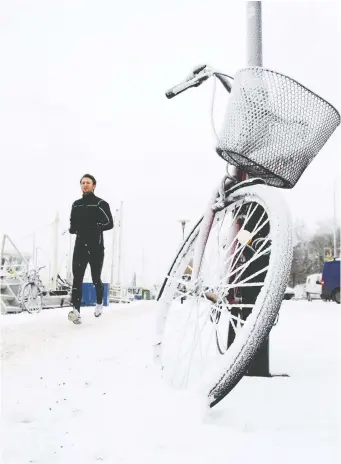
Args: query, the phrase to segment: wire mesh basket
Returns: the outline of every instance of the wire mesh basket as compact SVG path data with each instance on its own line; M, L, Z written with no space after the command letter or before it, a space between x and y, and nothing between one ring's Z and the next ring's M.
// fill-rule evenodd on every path
M253 177L263 178L270 185L282 188L293 188L305 170L324 145L340 123L340 115L334 107L320 97L287 76L259 67L242 68L236 75L224 120L223 128L218 135L217 153L229 163L238 167Z

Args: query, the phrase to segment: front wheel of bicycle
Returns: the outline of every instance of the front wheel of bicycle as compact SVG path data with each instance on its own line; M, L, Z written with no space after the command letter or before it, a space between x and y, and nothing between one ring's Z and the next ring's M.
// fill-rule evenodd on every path
M42 310L42 296L40 291L38 287L35 283L26 283L22 291L22 303L24 310L31 314L38 313Z
M193 230L184 243L175 260L161 289L158 300L157 336L155 346L156 357L162 368L165 379L175 388L186 388L194 385L204 389L210 407L214 406L230 392L245 374L258 349L267 338L279 312L289 276L292 258L292 239L290 218L285 204L275 189L262 185L240 188L229 196L229 203L224 210L216 213L203 254L198 280L192 283L190 277L192 267L194 250L199 234L200 222Z

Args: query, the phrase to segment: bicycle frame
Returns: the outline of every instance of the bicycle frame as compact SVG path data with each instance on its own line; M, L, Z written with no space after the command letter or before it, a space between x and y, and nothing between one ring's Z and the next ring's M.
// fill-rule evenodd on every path
M247 174L238 168L228 164L227 169L231 169L228 176L225 175L222 181L214 190L208 203L206 209L202 218L199 222L199 231L195 246L191 276L190 280L195 287L200 273L202 261L206 245L216 213L214 206L221 201L221 194L225 192L230 186L239 184L247 180L248 178ZM165 322L165 317L160 317L157 324L157 336L154 345L154 358L156 363L159 363L161 358L161 346L160 335L162 332L162 327ZM159 292L157 301L159 301L164 291L168 278L166 278ZM179 252L183 246L182 243ZM223 209L226 206L222 205ZM190 285L189 282L185 285Z
M213 192L206 209L200 226L199 233L196 245L195 244L192 274L192 281L196 282L199 276L203 256L205 248L216 213L214 206L217 202L217 198L221 195L221 186L219 185ZM226 189L233 184L232 178L234 178L236 183L237 184L244 181L248 178L247 174L238 168L233 166L227 165L228 170L231 167L232 172L229 177L225 176L222 182L225 186ZM230 182L226 184L226 180L230 177ZM238 233L238 228L234 232Z

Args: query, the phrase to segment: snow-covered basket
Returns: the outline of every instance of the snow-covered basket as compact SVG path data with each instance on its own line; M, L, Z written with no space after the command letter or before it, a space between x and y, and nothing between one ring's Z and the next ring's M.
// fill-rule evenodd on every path
M229 163L239 167L253 177L263 177L269 185L282 188L292 188L297 182L307 167L319 152L340 123L340 115L334 107L323 99L294 80L282 74L266 69L258 67L243 68L236 74L222 129L218 136L219 142L216 151Z

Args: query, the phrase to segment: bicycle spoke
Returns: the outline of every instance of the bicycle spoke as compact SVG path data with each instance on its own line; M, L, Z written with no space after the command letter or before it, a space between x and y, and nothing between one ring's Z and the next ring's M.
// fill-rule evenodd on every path
M252 236L256 235L269 221L268 217L267 220L253 232ZM228 263L232 258L233 260L234 255L234 254L230 256L229 257L224 264L224 265ZM243 249L245 246L244 244ZM251 236L250 238L252 238Z
M243 271L247 269L247 268L251 263L255 261L260 257L268 253L271 249L271 248L272 247L268 248L262 252L258 253L256 252L254 256L249 260L245 263L240 266L229 273L227 277L229 277L233 276L239 272L240 271L239 276L238 274L237 278L241 275Z

